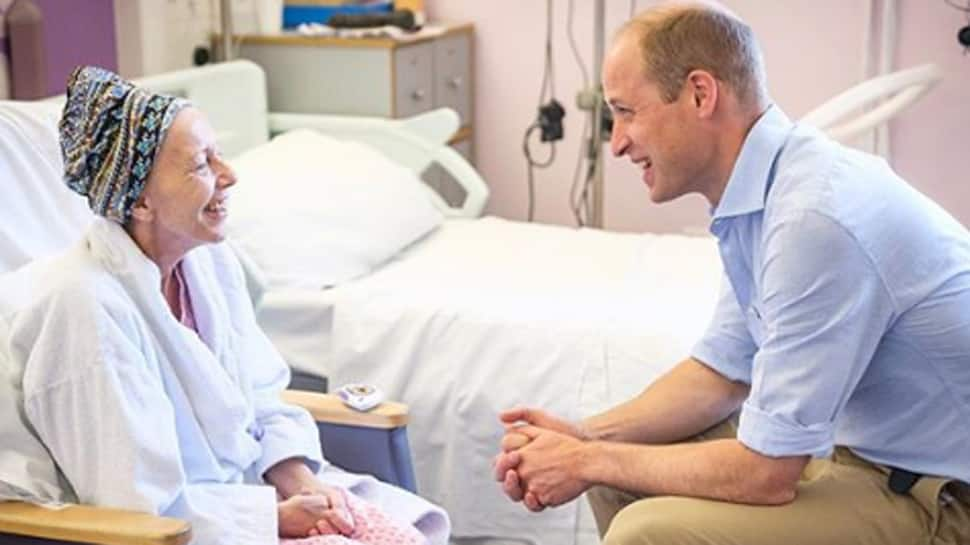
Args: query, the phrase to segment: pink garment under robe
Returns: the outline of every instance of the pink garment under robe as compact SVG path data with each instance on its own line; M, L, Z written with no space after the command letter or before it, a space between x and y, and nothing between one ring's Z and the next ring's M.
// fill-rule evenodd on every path
M347 507L356 527L350 536L345 536L333 534L294 539L280 539L280 545L427 545L427 540L417 529L406 523L395 521L372 504L350 493L344 492Z

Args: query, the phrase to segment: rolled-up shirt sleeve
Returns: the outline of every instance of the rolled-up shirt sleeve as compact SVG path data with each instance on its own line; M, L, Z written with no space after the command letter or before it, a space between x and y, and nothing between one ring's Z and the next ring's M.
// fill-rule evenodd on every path
M895 317L893 300L865 249L842 225L820 213L801 211L774 222L765 222L762 266L753 273L760 276L760 313L763 331L762 343L753 359L750 394L742 408L737 438L751 449L769 456L811 455L818 458L829 455L834 447L835 420L863 375L879 344L882 334Z
M749 331L743 314L728 277L723 274L721 282L721 293L711 322L700 341L692 348L691 355L729 380L750 384L752 360L757 347Z

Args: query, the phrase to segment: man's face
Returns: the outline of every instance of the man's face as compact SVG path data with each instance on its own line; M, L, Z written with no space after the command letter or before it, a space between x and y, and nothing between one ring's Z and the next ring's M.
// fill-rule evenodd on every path
M698 129L692 94L683 90L675 102L665 103L657 86L644 76L640 54L632 37L621 37L606 57L603 70L603 87L606 100L610 106L614 117L611 139L611 150L616 157L627 155L633 163L641 167L643 172L642 179L650 191L651 200L658 203L668 201L697 190L702 167L707 161L703 136Z

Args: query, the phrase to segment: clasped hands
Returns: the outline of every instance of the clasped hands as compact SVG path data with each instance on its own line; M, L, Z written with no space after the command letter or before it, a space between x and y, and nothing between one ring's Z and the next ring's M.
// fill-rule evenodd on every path
M325 485L311 472L300 458L291 458L275 464L265 475L265 479L277 489L278 532L280 537L299 538L312 536L337 534L347 536L351 535L355 528L355 522L348 507L344 492L338 488Z
M307 489L278 502L278 517L279 533L281 537L297 538L321 535L331 535L335 534L347 536L351 535L356 527L347 505L343 492L337 488L320 485L317 490Z
M504 493L515 502L521 501L530 511L538 512L548 507L558 506L577 497L593 484L586 479L584 469L588 462L589 448L588 438L582 427L537 409L517 408L500 413L500 419L505 426L506 432L501 442L501 453L494 458L493 465L495 480L500 482Z

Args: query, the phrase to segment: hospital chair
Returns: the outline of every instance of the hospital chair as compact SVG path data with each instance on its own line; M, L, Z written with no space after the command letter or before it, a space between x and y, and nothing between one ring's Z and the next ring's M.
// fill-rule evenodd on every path
M48 545L74 543L84 543L96 545L185 545L191 538L191 527L187 522L177 519L155 516L137 512L80 505L69 505L62 508L49 508L21 502L0 502L0 545ZM326 455L329 460L348 470L368 473L413 491L415 487L406 434L407 406L397 403L385 403L373 411L366 413L355 412L346 408L332 395L290 390L283 394L285 401L305 407L319 424L321 439L326 445Z
M60 105L0 102L0 194L4 195L0 218L0 273L11 270L31 260L65 248L77 240L92 217L82 201L63 186L55 125ZM328 460L350 471L372 474L383 481L414 491L415 483L407 437L408 408L403 404L387 402L367 414L348 410L335 396L309 392L291 390L284 393L284 400L307 408L317 423ZM182 545L191 539L191 527L184 521L121 510L71 504L60 508L49 508L16 501L0 502L0 544L85 543L112 545ZM0 446L0 461L21 446L7 435ZM0 360L0 380L8 381L6 364ZM5 414L12 421L16 427L16 415ZM14 398L13 392L8 388L4 395ZM6 432L0 425L0 437Z

